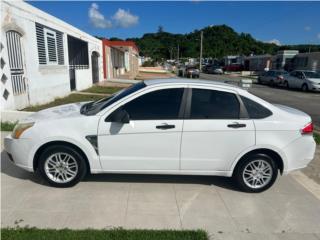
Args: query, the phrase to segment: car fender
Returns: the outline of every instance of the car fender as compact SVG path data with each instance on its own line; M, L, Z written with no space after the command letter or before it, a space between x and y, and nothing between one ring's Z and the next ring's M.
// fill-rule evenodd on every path
M241 152L232 163L229 169L231 169L230 170L232 174L237 164L242 157L248 153L252 151L260 149L264 149L271 150L279 154L279 155L282 159L283 163L283 168L284 172L288 167L288 163L287 158L285 154L281 149L276 147L277 146L269 145L254 145L250 147Z
M79 141L74 138L70 138L65 136L61 136L57 135L58 136L50 136L43 138L35 144L34 145L31 150L28 157L28 165L33 167L33 163L35 155L38 149L42 146L48 143L53 142L59 141L60 142L66 142L74 145L81 149L86 156L87 157L90 168L90 170L92 173L101 171L101 166L100 162L99 157L89 142L90 141Z

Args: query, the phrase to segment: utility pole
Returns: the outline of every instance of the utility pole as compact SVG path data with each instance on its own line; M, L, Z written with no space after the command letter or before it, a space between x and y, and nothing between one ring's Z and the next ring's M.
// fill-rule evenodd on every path
M179 53L180 55L179 50L179 45L178 43L177 52L177 59L179 62Z
M203 44L203 31L201 31L200 46L200 59L199 63L200 63L199 67L200 69L199 70L201 73L202 69L202 58Z

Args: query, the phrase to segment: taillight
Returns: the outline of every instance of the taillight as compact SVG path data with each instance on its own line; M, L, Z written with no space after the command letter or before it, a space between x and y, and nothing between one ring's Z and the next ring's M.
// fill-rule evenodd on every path
M301 129L301 134L311 134L313 131L314 130L313 123L311 123L307 124L304 128Z

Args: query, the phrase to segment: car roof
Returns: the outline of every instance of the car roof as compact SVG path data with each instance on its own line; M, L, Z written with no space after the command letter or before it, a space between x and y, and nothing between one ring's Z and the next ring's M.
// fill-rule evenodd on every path
M144 83L148 86L166 84L197 84L214 86L227 88L230 89L241 89L240 87L222 82L211 80L194 79L176 78L170 78L166 79L159 79L145 80Z

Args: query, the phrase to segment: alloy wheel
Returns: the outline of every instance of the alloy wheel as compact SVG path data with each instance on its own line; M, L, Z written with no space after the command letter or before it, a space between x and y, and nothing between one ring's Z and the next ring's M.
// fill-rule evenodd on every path
M47 158L44 165L44 169L46 174L49 179L56 183L67 183L74 179L77 176L78 172L78 164L74 157L67 153L59 152L52 155Z
M271 165L267 161L260 159L259 160L255 160L248 163L244 168L242 176L245 184L249 187L255 189L263 188L265 186L271 181L273 174L273 170Z

